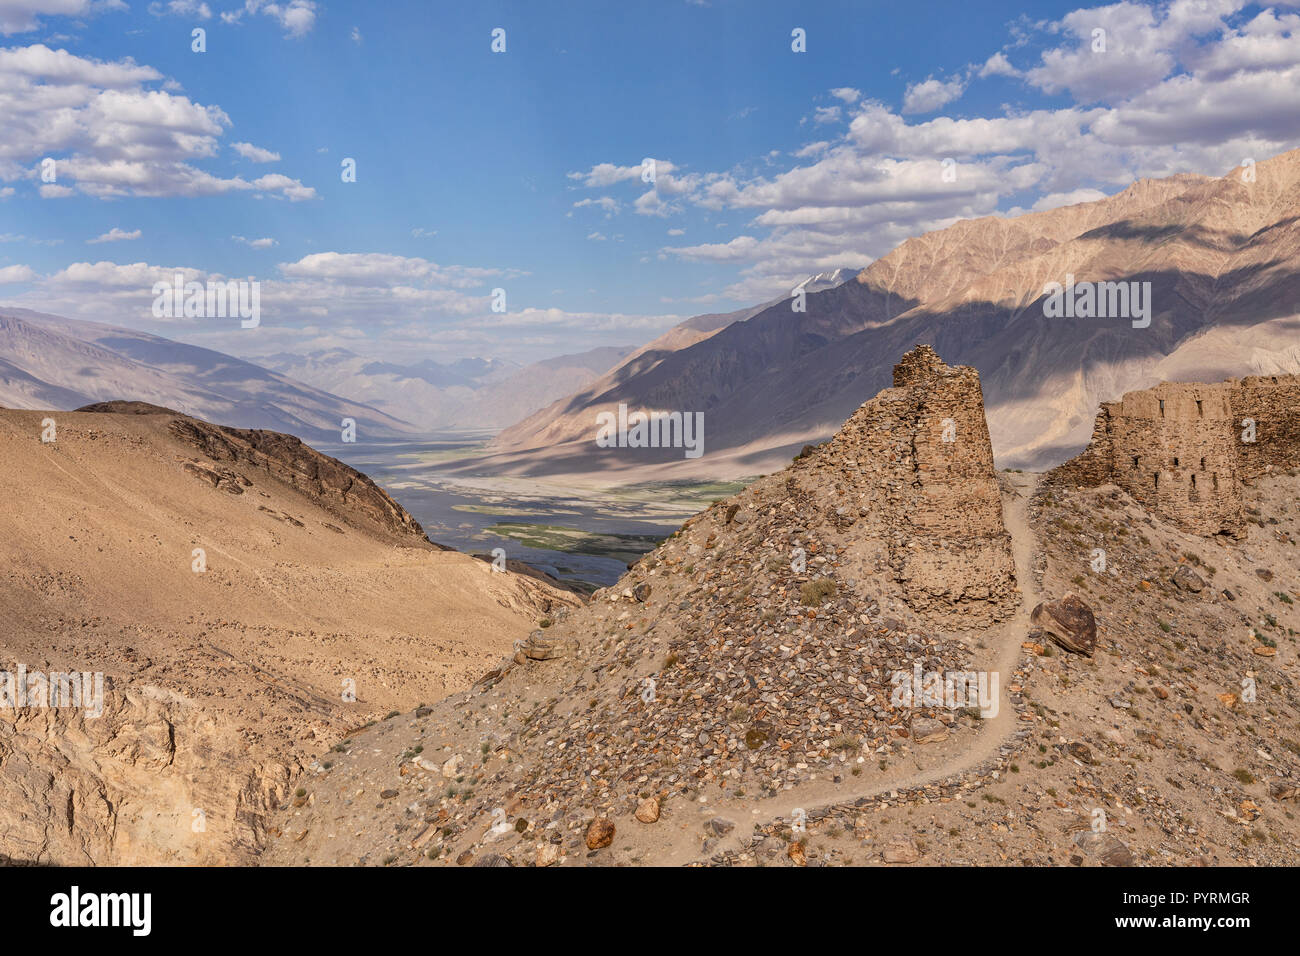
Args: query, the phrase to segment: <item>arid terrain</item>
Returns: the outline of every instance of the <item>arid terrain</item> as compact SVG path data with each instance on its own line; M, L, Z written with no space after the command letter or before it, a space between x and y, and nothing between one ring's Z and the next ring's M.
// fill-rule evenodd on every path
M524 574L494 573L488 564L430 543L414 520L368 478L283 434L224 429L149 405L117 403L82 412L0 411L0 488L6 501L0 533L0 670L104 672L104 713L96 718L70 708L0 709L0 857L10 862L51 864L248 863L265 841L267 815L292 800L293 781L336 740L372 719L463 688L548 614L578 602L570 595Z
M141 402L110 402L67 413L0 410L0 487L23 506L7 511L0 596L6 669L104 673L103 712L29 706L0 710L0 852L9 863L401 865L1284 864L1299 836L1300 698L1294 686L1300 573L1300 379L1288 375L1157 386L1101 405L1087 450L1045 474L995 470L980 375L920 345L894 366L893 385L859 407L827 443L805 447L789 466L706 508L587 603L520 564L505 570L430 542L417 522L371 479L285 434L222 427Z
M1083 476L1075 463L1047 474L994 473L978 377L922 347L896 366L893 386L859 408L830 441L698 515L585 607L557 612L471 689L341 737L301 781L298 800L276 813L263 863L347 865L1125 865L1286 864L1299 837L1300 697L1295 688L1300 475L1290 465L1300 415L1300 380L1205 387L1225 400L1265 388L1274 411L1265 447L1240 449L1230 418L1186 428L1180 411L1133 393L1111 417L1154 432L1146 450L1166 492L1125 491L1097 466ZM1206 492L1206 467L1218 467L1222 495L1237 494L1245 520L1235 535L1187 529L1182 501ZM941 678L983 674L990 695L955 697ZM1189 461L1187 444L1216 444L1221 460ZM1107 452L1099 431L1086 457L1103 460ZM939 700L926 696L931 676L940 675Z

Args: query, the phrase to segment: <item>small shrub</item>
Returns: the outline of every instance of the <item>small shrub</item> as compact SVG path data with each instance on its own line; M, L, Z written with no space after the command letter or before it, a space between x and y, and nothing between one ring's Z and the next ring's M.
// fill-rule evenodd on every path
M834 596L837 589L835 582L826 576L812 581L805 582L801 587L800 596L801 604L814 607L819 606L826 600Z

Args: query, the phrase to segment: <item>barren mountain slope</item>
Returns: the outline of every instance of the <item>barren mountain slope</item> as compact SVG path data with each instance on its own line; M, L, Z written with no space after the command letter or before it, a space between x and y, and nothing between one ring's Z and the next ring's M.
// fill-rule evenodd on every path
M918 419L896 418L909 381L905 359L901 383L860 408L833 441L697 516L586 608L564 614L469 691L341 742L334 762L304 781L305 804L281 811L264 863L404 865L614 865L630 863L748 865L942 864L1079 865L1286 863L1300 834L1300 695L1295 686L1300 568L1300 478L1294 470L1250 482L1240 491L1254 523L1240 540L1185 534L1112 486L1082 490L1020 474L999 476L1002 522L987 519L984 454L962 442L987 442L958 414L954 448L935 437L958 392L919 393ZM1017 609L992 600L1003 577L978 548L930 579L921 601L893 553L931 561L1004 535L1014 552ZM998 674L988 699L900 703L894 674ZM1062 639L1086 637L1095 613L1096 644L1089 654L1063 650ZM1068 592L1079 592L1091 610L1072 619L1059 611ZM970 601L975 582L993 583L984 600ZM1039 619L1039 601L1055 609L1057 624Z
M97 718L69 708L0 710L0 855L12 861L50 863L214 863L248 861L265 838L265 814L288 800L304 760L351 727L460 688L554 608L576 603L571 597L523 575L493 573L484 562L430 545L415 521L366 477L283 434L225 429L137 403L108 412L0 411L0 634L1 670L104 672L104 714ZM55 421L54 442L41 442L46 417ZM355 701L345 700L345 679L355 687Z
M257 365L215 351L132 330L18 309L4 308L0 310L0 406L19 408L75 408L92 402L124 399L149 402L205 418L248 427L278 428L312 438L337 439L343 417L354 418L363 437L409 435L412 426L363 403L323 391Z
M1007 464L1055 464L1086 443L1096 402L1165 379L1202 379L1300 370L1297 330L1300 307L1300 155L1299 150L1257 164L1254 182L1243 182L1240 169L1216 179L1194 176L1139 182L1109 199L1008 219L975 219L911 240L865 269L854 283L808 296L806 314L792 313L788 301L664 358L643 374L626 377L605 392L579 395L541 429L527 423L503 433L499 456L473 462L475 470L544 474L607 471L622 481L646 476L739 477L776 468L804 443L830 434L864 395L886 384L890 358L920 341L932 342L948 359L977 367L983 376L995 453ZM621 403L640 408L705 412L705 456L684 462L679 450L598 449L594 445L596 413ZM1043 286L1073 274L1077 281L1150 281L1153 317L1149 328L1133 328L1130 318L1047 318L1043 311Z
M678 324L642 347L634 350L613 367L577 392L554 401L500 432L489 445L494 448L511 449L518 446L527 448L564 440L569 415L586 408L603 395L617 390L623 382L651 372L670 355L701 342L734 323L747 321L769 306L765 304L736 312L699 315Z

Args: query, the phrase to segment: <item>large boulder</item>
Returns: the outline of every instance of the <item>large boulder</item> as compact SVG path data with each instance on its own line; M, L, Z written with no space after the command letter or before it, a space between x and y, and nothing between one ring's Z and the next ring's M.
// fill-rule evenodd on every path
M586 844L589 850L595 850L610 846L614 839L616 831L614 823L608 818L598 817L591 822L586 833Z
M1059 601L1042 602L1035 607L1031 615L1031 624L1041 629L1056 643L1068 651L1092 656L1096 643L1096 623L1092 609L1076 594L1070 591Z
M1135 861L1133 854L1125 844L1109 833L1089 830L1077 833L1075 844L1089 857L1106 866L1117 867L1126 867L1134 865Z

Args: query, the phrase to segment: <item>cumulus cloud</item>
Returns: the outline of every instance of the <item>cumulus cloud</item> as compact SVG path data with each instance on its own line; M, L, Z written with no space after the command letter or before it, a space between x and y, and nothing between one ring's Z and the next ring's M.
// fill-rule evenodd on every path
M36 278L36 273L28 265L14 265L0 268L0 284L12 284L29 282Z
M128 232L114 226L109 232L102 234L96 238L87 240L87 244L98 244L121 241L127 241L137 239L141 237L142 231L138 229Z
M0 0L0 34L9 35L37 30L40 24L38 17L65 16L84 16L92 11L91 0Z
M268 237L264 238L251 239L241 236L236 235L231 237L234 240L255 249L265 249L274 247L278 244L276 240Z
M281 158L280 154L245 142L231 143L231 148L244 158L254 162L262 163L279 161Z
M988 58L979 71L978 76L983 79L992 76L999 76L1018 77L1022 75L1020 71L1016 69L1002 52L997 52Z
M953 77L946 81L930 78L922 82L909 85L904 93L903 113L911 114L932 112L961 96L965 89L965 80L959 77Z
M64 198L77 192L101 198L216 195L257 190L294 201L314 198L315 190L285 175L265 176L253 181L215 176L194 164L217 154L219 140L232 121L220 107L203 105L169 91L147 88L162 77L156 70L127 59L107 63L38 45L0 50L0 129L0 176L6 167L25 168L28 178L40 179L42 159L54 159L57 178L38 187L43 198Z
M212 12L208 4L199 0L169 0L169 2L154 2L149 5L148 10L154 16L174 15L205 20L212 18Z
M313 0L288 0L288 2L268 2L268 0L245 0L244 6L221 14L222 20L229 24L241 23L246 13L250 16L263 15L271 17L277 21L288 36L295 38L301 37L310 31L315 24L317 5Z
M587 198L574 203L572 208L596 207L600 208L605 214L607 218L618 212L621 206L613 197L604 196L596 198Z

